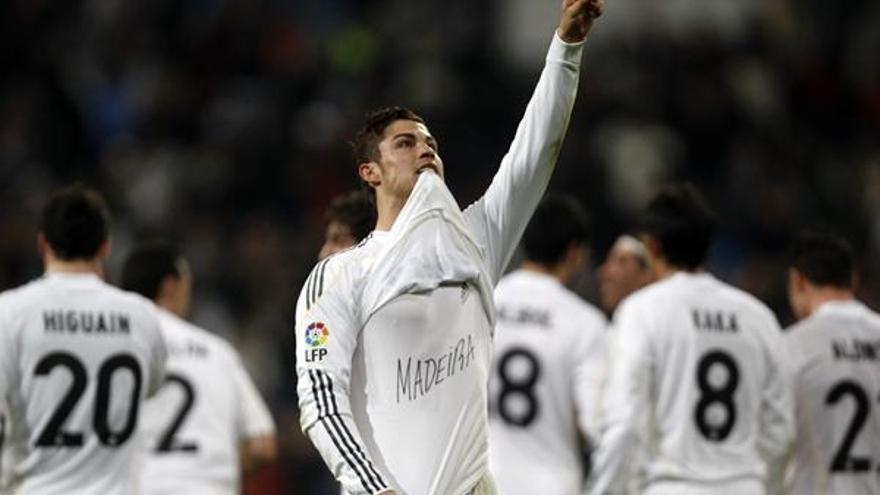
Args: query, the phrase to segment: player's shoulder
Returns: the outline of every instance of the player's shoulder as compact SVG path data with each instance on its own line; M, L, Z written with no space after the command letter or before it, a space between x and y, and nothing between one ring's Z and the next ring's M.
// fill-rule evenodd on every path
M776 317L772 310L762 301L754 295L744 290L715 278L715 282L721 295L730 301L742 311L750 312L765 320L772 321L774 325L778 325Z
M373 234L371 234L356 245L332 255L317 262L304 282L300 291L300 300L308 310L319 299L329 293L341 290L345 293L347 287L361 279L365 271L365 264L374 250Z
M234 347L225 339L206 329L164 310L159 310L159 319L164 337L168 343L185 344L189 342L194 343L214 354L220 355L225 358L231 355L235 355Z

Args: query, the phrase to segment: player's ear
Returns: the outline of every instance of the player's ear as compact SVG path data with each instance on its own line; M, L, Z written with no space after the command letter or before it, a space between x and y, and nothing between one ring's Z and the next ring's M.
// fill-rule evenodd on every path
M806 281L802 274L798 270L794 268L789 268L788 273L788 284L790 289L800 291L804 289Z
M358 165L358 173L361 179L370 186L375 188L382 184L382 174L381 169L376 162L370 161L372 162L365 162Z
M48 242L45 236L42 232L39 232L37 236L36 243L36 247L39 257L44 258L48 254L49 246Z
M97 258L102 259L107 258L110 254L112 247L110 239L105 239L99 248Z

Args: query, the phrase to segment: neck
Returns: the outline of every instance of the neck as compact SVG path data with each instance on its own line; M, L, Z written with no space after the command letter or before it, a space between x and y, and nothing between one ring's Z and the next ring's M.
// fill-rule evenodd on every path
M44 260L44 264L46 273L90 274L94 274L103 277L104 273L102 264L98 259L88 260L61 260L50 257Z
M699 273L703 271L703 268L691 269L686 269L669 264L665 259L659 258L655 258L652 262L657 280L663 280L681 272L690 273Z
M850 301L855 299L854 293L851 289L836 287L817 287L814 290L809 299L809 309L810 315L816 311L823 305L830 302L841 301Z
M376 230L382 231L386 231L390 230L400 213L406 201L406 200L387 195L381 195L377 194L376 198L377 216Z
M524 260L519 268L525 271L547 275L551 276L561 283L566 284L571 277L571 276L565 268L562 263L559 264L553 267L549 267L543 264L528 260Z

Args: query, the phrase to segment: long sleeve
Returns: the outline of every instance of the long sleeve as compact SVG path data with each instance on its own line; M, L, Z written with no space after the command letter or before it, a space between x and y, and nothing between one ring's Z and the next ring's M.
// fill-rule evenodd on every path
M589 493L596 494L613 494L624 493L635 468L635 459L644 435L644 412L649 406L649 383L652 364L650 345L644 332L643 316L624 303L616 315L610 340L609 356L614 356L611 361L603 399L603 426L594 464L594 474Z
M791 367L783 350L783 342L780 329L774 316L768 315L769 320L766 338L770 340L769 350L766 360L769 371L761 396L761 410L759 418L758 449L767 464L767 477L768 493L780 493L781 489L786 459L795 437L795 424Z
M305 283L298 301L295 327L297 384L302 429L311 440L336 478L347 493L354 495L379 493L390 488L390 477L376 469L352 415L349 390L352 361L360 329L351 306L351 292L346 290L345 274L335 263L336 257L320 262Z
M606 364L605 321L587 313L578 318L582 325L582 330L578 335L578 341L572 346L573 356L571 365L572 375L572 393L577 413L578 428L593 447L598 439L600 424L601 394L606 372Z
M265 402L247 372L242 361L234 350L230 349L230 361L231 373L239 399L239 431L242 438L253 438L263 436L273 436L276 430L274 421Z
M576 96L583 43L568 44L555 35L546 58L546 64L510 147L484 196L464 211L464 215L474 235L487 250L486 257L493 283L497 283L511 257L528 222L545 191L553 171L565 135Z

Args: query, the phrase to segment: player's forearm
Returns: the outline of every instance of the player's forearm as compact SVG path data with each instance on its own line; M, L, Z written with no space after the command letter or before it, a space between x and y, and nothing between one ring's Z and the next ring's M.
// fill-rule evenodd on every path
M353 420L349 403L347 386L326 371L313 369L300 371L299 382L300 410L300 421L304 431L321 455L328 467L346 491L351 494L378 494L390 490L389 477L379 472L372 461L356 425Z

